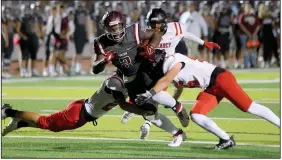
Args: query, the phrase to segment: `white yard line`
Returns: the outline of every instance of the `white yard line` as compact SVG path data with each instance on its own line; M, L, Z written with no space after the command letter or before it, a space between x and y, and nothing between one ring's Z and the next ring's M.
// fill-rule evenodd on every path
M74 97L76 98L64 97L59 98L57 97L51 97L45 98L47 97L42 98L36 97L37 98L32 97L34 98L28 97L2 97L2 100L70 100L81 99L85 99L85 97ZM257 103L274 104L280 104L280 101L256 101ZM195 100L179 100L181 103L186 104L194 104ZM231 103L231 102L227 100L223 100L220 102L227 103Z
M156 142L163 142L168 143L171 141L163 140L147 140L135 139L131 139L113 138L96 138L78 137L64 137L46 136L6 136L4 137L11 138L20 138L37 139L60 139L77 140L90 140L111 141L131 141L135 142L140 141L145 142L143 141ZM276 148L280 147L280 145L262 144L256 144L240 143L236 143L236 145L243 146L248 146L265 147L271 147ZM216 144L219 142L211 141L184 141L184 143L202 144Z

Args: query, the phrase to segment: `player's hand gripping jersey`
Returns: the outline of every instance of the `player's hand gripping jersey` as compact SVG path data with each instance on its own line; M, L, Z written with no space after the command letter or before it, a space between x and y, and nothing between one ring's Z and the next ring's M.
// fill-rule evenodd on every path
M205 61L203 61L185 56L177 53L173 55L168 57L167 58L164 62L163 67L163 71L165 75L175 64L181 62L183 63L183 67L179 73L174 79L175 82L184 87L193 88L200 88L204 89L208 87L210 83L211 79L211 76L216 66Z

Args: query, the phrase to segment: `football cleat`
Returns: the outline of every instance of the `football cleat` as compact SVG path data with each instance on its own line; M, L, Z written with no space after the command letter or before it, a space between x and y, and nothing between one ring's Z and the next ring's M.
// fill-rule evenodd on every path
M187 127L189 124L190 119L189 116L186 111L185 107L184 107L180 102L176 108L176 112L175 112L180 122L183 127Z
M140 139L147 139L148 138L151 126L150 122L145 122L140 128Z
M2 136L4 136L13 131L19 129L18 126L18 122L21 120L17 118L12 118L12 119L8 125L3 129Z
M134 116L134 113L132 113L125 111L122 117L121 122L124 124L128 122L131 118L132 117Z
M168 146L173 147L177 147L181 145L183 141L185 141L187 138L185 131L184 133L182 129L178 129L180 130L175 134L173 135L173 139L171 143L168 144Z
M1 119L3 120L7 118L6 110L9 109L11 109L12 108L10 104L3 104L1 108Z
M236 146L236 144L233 136L231 136L229 140L220 139L219 143L215 146L215 149L218 150L231 148Z

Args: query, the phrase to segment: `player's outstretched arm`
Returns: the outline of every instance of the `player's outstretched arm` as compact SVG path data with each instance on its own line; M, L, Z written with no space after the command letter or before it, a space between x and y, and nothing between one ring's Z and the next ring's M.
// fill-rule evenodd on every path
M167 74L160 79L158 81L155 85L150 91L146 91L146 93L141 94L137 95L137 98L135 100L136 104L141 105L146 101L157 93L166 88L173 80L181 70L184 66L185 65L181 62L180 62L176 64L166 73Z
M150 111L146 111L140 108L133 104L131 104L127 102L126 101L124 95L120 92L116 91L112 91L113 95L113 98L114 96L116 102L119 104L120 108L131 113L132 113L144 116L148 115L152 115L155 113L150 113Z

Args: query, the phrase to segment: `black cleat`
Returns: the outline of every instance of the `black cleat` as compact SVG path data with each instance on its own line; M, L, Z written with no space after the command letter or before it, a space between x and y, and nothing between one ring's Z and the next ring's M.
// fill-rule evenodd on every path
M236 144L233 136L231 136L229 140L226 140L220 139L219 143L215 146L215 149L218 150L231 148L236 146Z
M4 103L1 108L1 118L3 121L6 117L7 118L6 110L9 109L11 109L12 108L10 104L6 104Z

